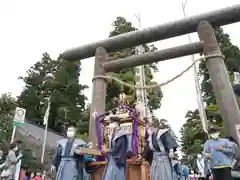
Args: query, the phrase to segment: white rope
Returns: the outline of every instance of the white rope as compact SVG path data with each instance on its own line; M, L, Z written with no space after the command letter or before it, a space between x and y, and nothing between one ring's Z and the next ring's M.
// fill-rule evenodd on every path
M220 58L224 59L224 56L220 54L213 54L211 55L205 56L197 59L189 66L184 70L183 71L172 78L162 83L150 85L144 86L139 86L128 83L125 82L117 78L110 75L110 74L105 76L103 75L97 75L93 77L93 80L101 78L102 79L109 80L113 80L123 85L132 89L151 89L159 86L160 87L164 86L179 78L180 77L193 67L198 61L205 60L209 58Z

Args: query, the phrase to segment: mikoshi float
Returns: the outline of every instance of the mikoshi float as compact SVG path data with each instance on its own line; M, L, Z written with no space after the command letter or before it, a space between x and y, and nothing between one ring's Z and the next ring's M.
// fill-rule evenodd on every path
M108 128L109 120L111 115L117 116L121 118L120 126L125 132L126 130L127 137L129 141L127 156L128 158L127 162L126 175L126 180L132 180L134 179L145 180L149 179L148 170L148 163L142 162L137 161L137 158L142 155L143 149L143 144L145 136L145 121L140 117L141 112L138 108L129 106L127 102L124 94L121 94L118 100L117 106L113 109L102 114L95 114L95 129L97 137L97 145L98 151L101 151L103 146L106 146L108 143L108 136L112 131ZM87 166L93 166L97 167L95 171L91 174L91 180L101 180L104 170L106 162L106 157L102 156L96 156L97 162L88 163Z

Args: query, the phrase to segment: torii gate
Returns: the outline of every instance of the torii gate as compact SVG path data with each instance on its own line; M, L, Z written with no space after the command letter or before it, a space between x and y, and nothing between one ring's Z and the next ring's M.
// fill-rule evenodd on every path
M238 22L240 21L240 3L234 6L195 16L157 26L127 33L89 44L63 52L64 59L71 61L79 60L95 56L94 76L104 76L106 72L115 72L125 68L128 68L155 62L166 60L203 52L206 58L207 66L210 75L213 88L222 118L223 118L224 122L225 133L239 139L240 114L236 99L227 72L212 26L220 26ZM148 53L141 55L129 57L112 61L108 61L108 52L113 52L121 49L134 47L143 44L191 33L197 31L200 41L175 47ZM102 113L105 111L106 81L101 78L93 78L93 88L91 112L98 112ZM89 131L91 140L96 144L96 134L94 130L95 124L94 120L91 116Z

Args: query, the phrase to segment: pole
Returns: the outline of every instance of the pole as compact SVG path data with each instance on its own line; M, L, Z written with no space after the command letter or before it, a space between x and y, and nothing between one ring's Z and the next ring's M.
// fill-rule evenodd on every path
M45 126L44 136L44 140L42 150L41 162L43 165L44 161L45 151L46 147L47 133L48 125L48 121L47 124Z
M213 89L222 119L223 118L225 135L229 136L233 136L239 143L239 136L240 114L238 105L236 99L229 77L225 64L223 59L219 57L215 57L211 58L208 58L206 61L207 68L210 76ZM204 55L206 56L214 54L222 54L218 44L215 36L214 31L210 23L206 21L201 21L199 24L197 29L200 40L204 41Z
M47 110L46 110L44 118L45 131L44 132L44 140L42 150L41 162L43 165L44 161L45 152L46 146L47 136L48 130L47 132L48 128L48 119L50 108L51 103L50 98L47 98L48 102Z
M146 90L144 89L136 89L137 103L143 105L144 105L143 118L146 117L147 117L148 113L147 105ZM135 78L136 84L140 86L141 87L145 86L145 72L144 65L140 65L140 66L135 67ZM143 46L141 45L136 47L136 52L135 50L136 55L140 55L143 54ZM135 15L138 21L138 28L141 29L141 20L140 15Z
M13 126L13 129L11 139L11 143L13 143L15 138L16 130L16 126Z
M21 166L21 160L19 160L19 161L16 165L15 175L14 176L14 180L18 180L19 178ZM14 142L17 128L18 127L14 126L13 129L12 133L11 142L12 144Z
M208 124L207 119L206 112L204 108L204 104L202 96L201 88L200 87L200 83L198 77L197 67L196 64L194 64L193 69L194 75L195 87L197 96L197 100L199 112L200 118L202 123L203 129L207 134L208 130ZM182 3L182 7L184 18L188 17L187 16L185 9L187 4L187 0L184 2L186 3ZM190 34L188 34L188 39L189 43L192 43ZM192 64L194 62L195 62L194 55L191 55Z
M140 118L142 118L142 120L148 116L147 98L146 94L146 90L141 88L137 89L136 90L137 104L139 104L140 108L143 108L143 112L140 112ZM144 65L140 65L135 67L135 81L138 86L142 87L146 85L145 74L145 70ZM144 46L140 45L136 47L135 55L139 55L143 54L143 47ZM140 13L139 15L135 15L138 21L138 29L141 29L141 20ZM144 127L144 135L145 137L146 130ZM141 153L143 152L138 152Z

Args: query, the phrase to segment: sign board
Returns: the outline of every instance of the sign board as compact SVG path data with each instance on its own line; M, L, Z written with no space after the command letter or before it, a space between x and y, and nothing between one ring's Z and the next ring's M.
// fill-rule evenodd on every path
M22 109L24 108L17 107L15 111L15 115L13 121L13 125L16 126L20 126L24 124L25 120L26 109Z

